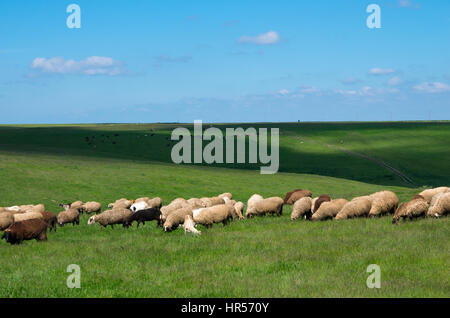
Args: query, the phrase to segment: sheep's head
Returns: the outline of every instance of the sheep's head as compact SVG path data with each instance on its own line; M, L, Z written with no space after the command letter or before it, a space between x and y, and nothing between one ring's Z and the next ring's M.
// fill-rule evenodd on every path
M88 221L88 225L96 224L95 223L96 219L96 215L95 215L91 217L90 217Z
M2 235L1 239L5 239L7 243L8 242L10 241L11 232L9 231L4 231L3 235Z
M399 220L399 216L394 216L392 220L392 224L398 224Z

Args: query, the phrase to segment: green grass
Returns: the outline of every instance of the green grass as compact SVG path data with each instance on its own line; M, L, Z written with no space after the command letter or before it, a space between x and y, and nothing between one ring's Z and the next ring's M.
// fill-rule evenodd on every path
M288 220L292 208L286 207L283 217L268 217L233 222L228 226L216 225L211 229L200 228L202 236L185 235L182 230L164 233L152 222L139 229L107 228L87 225L87 216L83 216L79 227L66 226L49 234L47 242L26 241L22 246L11 246L0 240L0 297L373 297L450 297L449 243L450 223L449 218L420 220L393 226L389 217L343 221L309 222ZM246 201L254 192L266 196L283 196L285 192L298 187L310 189L315 196L324 193L348 199L384 189L393 190L403 202L422 189L424 185L449 185L448 147L443 140L449 133L448 123L407 123L378 124L306 124L298 128L298 124L281 124L281 173L261 176L254 166L234 167L239 169L169 164L170 150L165 139L173 125L116 125L62 126L0 126L0 206L27 203L44 203L49 211L58 211L59 202L79 199L100 201L104 205L120 197L159 196L166 202L176 197L194 197L209 196L228 191L238 200ZM375 163L322 145L335 144L384 160L414 179L414 185L408 184ZM117 144L100 144L95 149L87 147L83 136L119 133ZM81 265L81 289L66 288L66 269L69 264ZM378 264L381 268L381 289L367 289L368 264ZM151 128L155 129L155 137L143 137ZM303 144L296 141L300 135L305 140Z

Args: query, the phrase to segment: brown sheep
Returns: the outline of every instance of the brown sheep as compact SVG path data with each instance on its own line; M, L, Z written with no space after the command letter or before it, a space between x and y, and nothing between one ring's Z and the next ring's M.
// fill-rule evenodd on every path
M9 228L4 231L2 238L12 245L15 244L21 244L24 240L28 240L35 239L38 241L47 241L47 223L40 219L32 219L12 224Z
M57 217L55 213L47 211L45 211L41 213L43 217L43 219L47 224L50 232L53 229L56 233L57 225Z
M290 192L289 192L285 195L284 202L284 204L292 205L293 204L300 199L306 197L310 197L312 196L312 192L308 190L298 189L295 190Z
M330 196L326 195L327 194L321 194L315 202L313 207L314 211L316 211L320 208L321 204L325 202L330 202L331 200Z

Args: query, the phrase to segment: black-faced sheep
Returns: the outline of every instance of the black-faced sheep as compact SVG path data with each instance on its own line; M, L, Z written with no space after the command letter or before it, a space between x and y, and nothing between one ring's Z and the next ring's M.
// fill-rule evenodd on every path
M394 214L398 206L399 200L395 193L391 191L382 191L369 195L369 199L371 202L371 209L369 213L369 217L373 217L380 216L387 214Z
M335 199L335 200L323 202L320 206L318 210L312 215L311 220L314 221L331 219L335 217L348 201L345 199Z
M246 217L251 218L254 216L262 216L268 214L275 214L279 216L283 215L282 214L284 201L282 198L278 197L273 197L265 199L256 201L251 209L247 208Z
M311 207L312 201L311 197L303 197L295 202L293 208L293 210L291 216L291 220L296 220L300 218L303 218L308 219L312 216Z
M193 216L192 208L190 207L186 207L184 208L178 209L169 215L164 223L163 228L164 226L164 231L168 232L173 230L177 228L180 225L184 223L185 217L187 215Z
M294 191L292 191L287 193L284 200L284 204L292 205L293 204L300 199L306 197L310 197L312 196L312 192L308 190L298 189Z
M209 207L203 209L192 218L196 224L201 224L208 228L212 226L215 223L223 223L225 226L232 217L234 208L232 204L222 204Z
M393 217L392 223L397 224L401 218L405 220L407 217L411 220L418 217L422 216L426 216L426 213L428 209L428 204L423 196L415 197L410 201L402 204L396 211Z
M63 226L68 223L72 223L73 227L76 223L76 225L79 225L79 211L76 209L68 209L68 210L60 212L57 217L58 224L62 227Z
M358 197L360 198L355 198L351 201L345 204L335 217L336 220L340 220L359 217L367 217L370 211L371 207L371 202L368 197Z
M433 198L432 203L429 208L427 212L427 216L429 217L433 217L438 218L449 213L450 211L450 192L444 192L446 193L441 193L437 195L436 199Z
M90 217L88 221L88 225L92 225L98 223L105 229L109 224L113 229L116 224L123 224L127 222L128 218L133 214L130 210L122 208L107 210L99 214L94 215Z
M138 228L141 222L144 226L146 221L149 221L156 220L158 226L162 226L161 213L162 212L158 209L154 208L148 208L150 209L141 210L130 215L124 224L123 223L124 227L129 227L135 221L137 221L137 226Z
M40 219L32 219L19 222L15 223L5 230L2 237L7 242L11 244L21 244L24 240L28 240L35 239L39 241L43 241L47 240L47 223Z

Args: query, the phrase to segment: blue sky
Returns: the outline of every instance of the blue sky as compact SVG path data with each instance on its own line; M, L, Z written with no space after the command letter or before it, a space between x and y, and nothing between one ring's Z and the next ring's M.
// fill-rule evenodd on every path
M0 123L86 123L109 122L189 122L198 119L209 122L388 120L450 120L450 0L388 0L384 1L336 0L297 1L291 0L222 0L109 1L105 0L55 1L1 0L0 8ZM66 7L73 2L81 7L81 29L68 29ZM373 2L381 7L381 29L368 29L366 7Z

